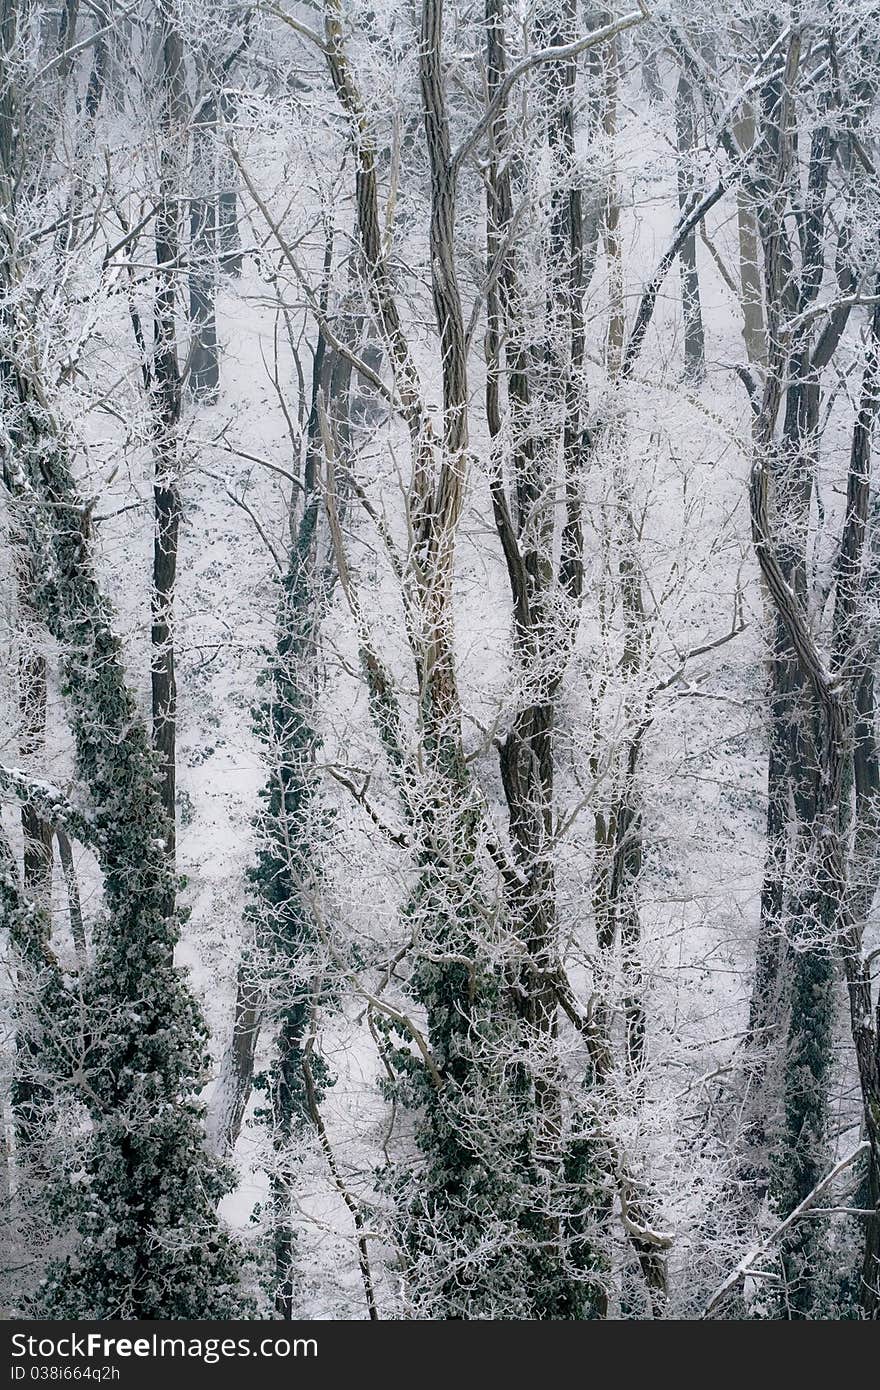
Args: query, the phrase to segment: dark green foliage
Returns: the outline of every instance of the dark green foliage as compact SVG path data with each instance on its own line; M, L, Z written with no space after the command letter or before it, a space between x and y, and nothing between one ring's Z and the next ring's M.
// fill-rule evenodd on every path
M77 777L89 795L92 840L104 878L105 911L95 930L94 962L66 997L54 976L40 1006L52 1022L41 1057L60 1093L79 1100L89 1115L74 1183L69 1169L61 1174L54 1202L76 1237L70 1256L51 1268L31 1311L45 1316L108 1318L236 1317L243 1309L239 1286L241 1255L218 1221L215 1204L231 1185L228 1172L206 1154L196 1094L205 1070L205 1028L197 1005L172 961L180 922L166 907L174 898L156 764L147 729L125 680L120 642L89 558L89 512L77 497L55 422L25 381L7 375L5 406L14 422L15 450L6 477L17 502L37 581L32 601L61 650L63 684L75 741Z
M467 846L474 843L473 808L467 791L459 799L461 822L442 838L447 854L437 854L445 812L438 804L429 822L435 830L405 916L420 945L407 990L425 1012L428 1041L440 1080L412 1053L410 1035L397 1024L384 1024L386 1058L399 1079L385 1089L415 1116L414 1138L423 1160L415 1171L398 1170L383 1178L398 1202L397 1236L407 1267L410 1298L417 1315L433 1318L581 1319L595 1316L602 1305L601 1264L596 1252L595 1214L599 1182L592 1134L547 1135L538 1099L534 1040L516 1008L505 967L488 959L490 928L477 865Z
M784 1217L811 1193L830 1167L826 1130L828 1081L832 1057L834 965L828 950L821 947L793 954L790 1021L784 1078L784 1116L781 1141L771 1164L771 1200ZM818 1310L827 1296L827 1221L815 1218L797 1222L781 1247L783 1304L772 1314L776 1317L815 1319L824 1315Z
M269 696L256 713L256 727L271 763L270 777L263 791L256 862L248 877L254 894L248 910L268 988L271 1018L277 1029L273 1061L269 1073L254 1081L268 1099L256 1114L269 1124L277 1165L272 1181L276 1313L291 1317L294 1292L295 1239L291 1224L288 1150L292 1141L313 1125L313 1111L332 1078L322 1058L304 1053L313 1030L313 1014L321 987L315 978L320 972L320 944L310 898L319 876L316 849L329 828L328 815L318 802L319 780L314 761L322 740L315 729L316 631L322 610L321 589L314 577L314 545L318 506L316 497L305 509L281 587L277 623L277 643L265 677Z

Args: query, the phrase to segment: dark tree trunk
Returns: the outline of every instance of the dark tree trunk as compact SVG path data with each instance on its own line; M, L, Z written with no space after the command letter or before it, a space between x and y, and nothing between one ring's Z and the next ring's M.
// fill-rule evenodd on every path
M154 305L154 347L151 385L154 423L154 526L152 612L152 667L151 671L153 744L158 754L162 777L161 798L167 822L166 845L171 866L175 859L176 823L176 717L177 699L173 624L180 516L177 447L177 428L180 416L182 386L177 344L176 288L180 264L178 199L183 162L180 151L184 144L186 108L183 46L170 9L161 9L162 110L159 205L156 216L156 287Z
M705 378L705 346L697 258L696 228L693 228L685 239L679 254L684 327L684 368L686 380L698 385ZM679 210L682 214L693 198L695 179L692 165L697 137L695 98L692 84L688 75L682 70L679 75L675 103L675 118L678 156L677 169Z
M211 92L204 96L198 107L193 127L192 152L192 196L190 204L190 266L189 281L191 341L189 357L188 387L194 397L207 403L216 401L219 391L219 358L216 327L216 280L218 216L217 169L217 106L215 94Z
M635 45L640 61L642 83L650 105L658 108L663 103L664 93L660 73L659 61L661 44L660 35L656 27L651 24L639 26L635 31Z
M225 273L237 278L241 274L243 255L238 219L237 171L234 162L223 143L218 154L219 165L217 208L217 232L220 268ZM224 126L234 126L237 110L236 97L223 89L220 98L220 113Z
M558 694L576 632L583 581L581 489L585 450L581 369L584 352L583 296L594 259L601 203L594 198L592 225L584 214L582 189L574 175L576 62L552 66L537 83L543 135L552 163L551 213L545 249L548 333L538 342L531 341L522 315L515 244L503 251L513 220L510 138L503 109L489 131L491 155L487 181L487 265L501 264L488 298L486 414L491 435L500 447L505 396L512 424L508 468L500 456L490 478L494 516L510 579L516 661L527 687L541 692L518 708L500 750L501 773L517 875L508 877L508 911L528 963L515 982L515 997L527 1040L544 1056L556 1035L560 970L554 856L554 741ZM581 1268L576 1290L559 1274L534 1292L539 1316L605 1316L608 1304L599 1279L591 1285L592 1242L584 1233L575 1202L558 1222L541 1225L548 1248L557 1247L561 1265ZM575 1159L562 1142L564 1116L558 1076L548 1065L532 1079L536 1112L535 1165L551 1182L576 1170L586 1182L591 1160L589 1139ZM500 0L487 0L487 64L490 100L505 75L504 12ZM573 5L561 12L545 7L536 16L537 46L553 46L569 41L575 30ZM666 1284L662 1258L646 1247L637 1252L657 1307L663 1302ZM593 1192L587 1224L611 1220L612 1194ZM536 440L535 412L557 413L560 395L565 402L559 427ZM557 567L554 498L561 461L564 486L564 508ZM635 938L628 932L631 959ZM608 1071L593 1079L602 1085Z
M47 704L47 666L44 654L31 646L36 639L35 618L29 598L30 578L20 576L19 591L24 647L19 659L19 711L21 723L20 745L22 756L28 761L44 751ZM25 889L30 899L40 907L40 915L48 935L51 924L51 896L53 859L52 828L33 806L25 805L21 811L23 839L23 877Z
M58 845L59 855L66 886L71 934L80 968L84 968L87 962L87 952L88 948L82 911L79 888L71 845L64 828L56 827L55 833Z
M771 724L767 855L756 980L751 1012L753 1049L761 1078L769 1061L765 1041L779 999L785 997L782 1112L770 1161L770 1192L780 1212L788 1213L809 1195L828 1167L828 1088L833 1057L834 951L842 941L869 1136L871 1128L869 1044L864 1041L863 1003L859 925L846 887L848 855L846 759L859 695L855 689L852 710L824 668L810 626L811 583L808 568L808 539L822 433L822 376L839 344L850 310L852 287L847 226L837 229L834 267L842 304L826 317L809 315L827 275L830 172L838 141L820 119L811 136L805 196L796 219L790 217L796 132L793 101L801 48L798 34L788 39L785 72L768 83L762 95L756 176L752 190L763 244L768 366L763 398L755 417L751 495L753 537L772 611ZM822 1221L798 1222L780 1249L786 1292L780 1315L798 1318L820 1317L826 1293L820 1272L825 1239ZM834 646L845 646L840 627L847 602L843 577L853 541L851 515L846 524L836 604ZM829 99L819 93L820 113Z

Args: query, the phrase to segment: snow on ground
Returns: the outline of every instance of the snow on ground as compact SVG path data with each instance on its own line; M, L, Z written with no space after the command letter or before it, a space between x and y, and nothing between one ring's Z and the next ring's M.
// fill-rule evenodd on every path
M744 1017L757 924L764 808L761 609L745 511L747 401L731 367L744 356L731 296L704 245L699 254L709 376L698 390L681 385L678 267L666 279L633 387L626 393L625 456L636 474L635 505L644 508L643 561L655 590L669 589L654 640L653 681L672 674L688 650L713 642L730 628L738 584L746 628L725 647L689 662L684 679L657 696L646 746L647 858L642 890L652 1080L638 1122L639 1141L667 1175L665 1223L682 1232L692 1209L717 1197L722 1152L690 1150L691 1114L712 1103L712 1078L727 1066ZM179 952L208 1018L214 1071L229 1037L259 788L265 775L251 714L274 625L276 557L284 557L290 486L278 469L296 471L295 449L279 406L274 371L295 414L296 372L266 269L275 247L247 258L241 280L224 279L218 303L223 389L218 405L188 409L182 452L183 521L177 594L179 861L187 918ZM150 458L125 315L103 325L92 368L117 358L127 365L129 412L114 420L94 409L84 429L88 485L100 495L100 567L119 611L129 669L146 713L149 693L149 551ZM508 594L484 476L479 466L472 476L457 558L458 648L468 747L502 825L494 734L510 708ZM351 1190L369 1200L388 1122L375 1048L356 999L322 1022L321 1048L338 1078L323 1103L328 1135ZM560 819L585 798L559 850L560 917L575 940L590 918L591 816L587 738L602 640L589 604L561 704ZM340 928L382 959L399 939L398 907L406 882L398 851L376 840L358 807L337 786L328 792L344 829L327 863L330 907ZM669 239L677 213L672 153L640 108L626 114L618 161L629 316ZM350 1257L351 1219L315 1146L302 1156L303 1316L338 1318L365 1315L356 1262ZM324 758L376 774L375 797L393 823L394 806L368 722L350 614L337 591L329 621ZM413 689L396 593L376 535L361 513L348 517L353 567L379 647L410 698ZM251 149L255 179L297 232L314 219L295 154L277 133ZM256 1231L267 1194L266 1142L252 1105L235 1156L240 1182L222 1210L237 1230ZM400 514L396 462L377 439L363 453L365 484L394 529ZM594 599L601 581L600 545L610 469L601 467L586 483L588 595ZM588 304L590 370L597 409L607 388L600 363L606 269L601 259ZM69 783L70 754L53 689L41 775ZM4 709L14 708L13 612L0 614L0 677ZM736 255L736 230L725 202L707 229L719 256L730 265ZM79 863L87 916L97 910L95 867L83 852ZM15 720L5 720L0 740L3 761L16 746ZM242 230L249 248L268 235L256 216ZM477 416L483 385L478 363L470 381ZM672 1256L684 1268L690 1255L685 1241ZM582 952L574 949L571 964L585 980ZM296 300L289 270L278 275ZM422 342L419 356L427 367L431 344Z

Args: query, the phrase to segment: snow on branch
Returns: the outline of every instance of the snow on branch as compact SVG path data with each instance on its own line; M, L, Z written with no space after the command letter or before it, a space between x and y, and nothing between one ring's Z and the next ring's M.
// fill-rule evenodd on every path
M21 803L33 809L45 821L55 829L60 828L85 844L94 844L98 833L90 814L75 805L61 789L43 780L34 778L22 770L0 766L0 792L5 792Z
M620 33L649 19L650 13L643 1L638 0L639 8L569 44L552 46L529 54L516 64L499 84L479 121L452 156L451 164L454 176L485 133L489 130L504 105L511 90L520 79L535 68L549 63L570 61L591 48L610 41Z
M758 1260L768 1253L791 1226L810 1212L818 1198L827 1190L838 1176L871 1149L869 1141L865 1140L846 1156L837 1162L827 1174L784 1220L762 1241L747 1252L710 1298L702 1315L704 1320L710 1318Z

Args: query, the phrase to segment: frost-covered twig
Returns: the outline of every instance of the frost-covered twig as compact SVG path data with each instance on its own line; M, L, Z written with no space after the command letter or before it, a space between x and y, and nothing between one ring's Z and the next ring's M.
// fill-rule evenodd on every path
M861 1143L845 1157L837 1162L827 1174L784 1220L761 1242L747 1252L710 1298L702 1315L703 1319L710 1318L723 1301L734 1289L755 1263L773 1247L790 1227L810 1211L816 1201L828 1188L839 1175L870 1150L870 1143L866 1140Z
M511 69L499 84L492 99L487 105L480 119L452 156L452 167L456 173L481 138L491 127L498 114L502 109L511 90L521 78L537 67L553 63L565 63L592 48L608 42L624 31L642 23L651 16L643 0L639 0L639 8L571 43L552 46L527 55Z

